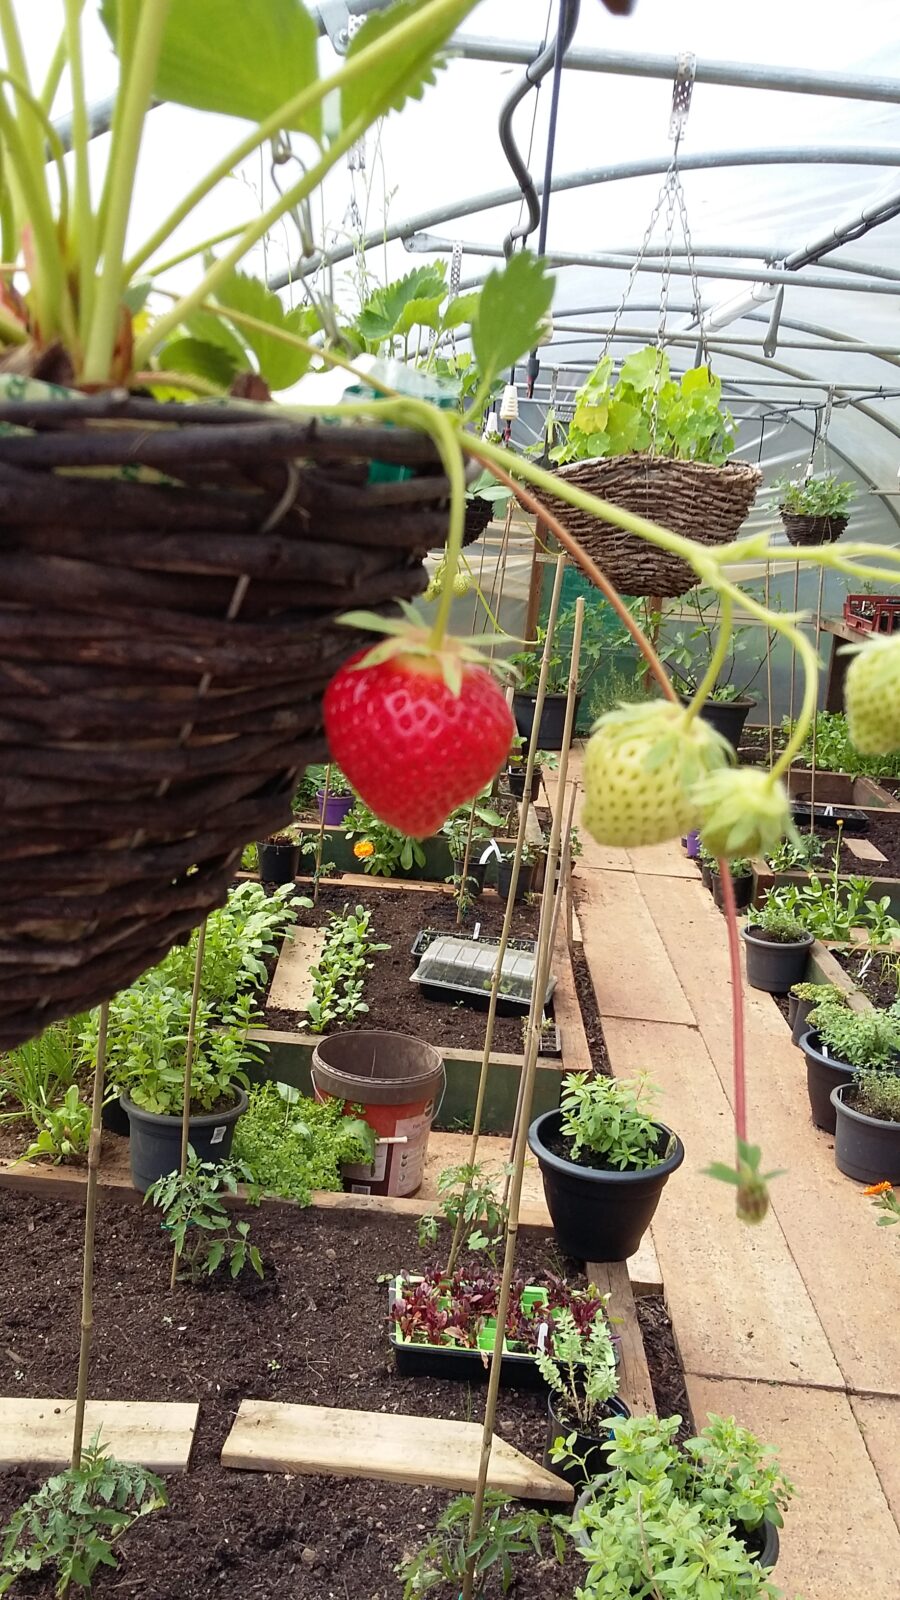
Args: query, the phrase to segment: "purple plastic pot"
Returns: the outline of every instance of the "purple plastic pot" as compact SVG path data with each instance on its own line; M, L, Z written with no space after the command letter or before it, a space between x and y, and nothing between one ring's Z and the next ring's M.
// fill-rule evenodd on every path
M354 797L350 795L341 795L329 794L326 801L324 790L318 790L316 796L318 809L320 818L322 818L324 808L324 822L326 826L341 826L354 803Z
M684 840L685 849L688 859L696 859L699 857L700 845L700 835L699 830L694 830L689 832Z

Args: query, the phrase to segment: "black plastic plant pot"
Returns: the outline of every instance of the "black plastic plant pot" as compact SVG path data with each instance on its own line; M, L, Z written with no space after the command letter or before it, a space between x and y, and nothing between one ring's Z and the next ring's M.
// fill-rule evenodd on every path
M733 884L736 908L738 910L746 909L752 903L754 881L752 873L745 876L733 877ZM721 876L719 873L711 873L711 890L714 901L718 908L724 911L724 901Z
M684 1160L683 1142L664 1125L658 1122L660 1154L674 1138L674 1148L657 1166L641 1171L592 1168L570 1161L550 1147L560 1139L562 1112L558 1109L544 1113L531 1123L527 1142L540 1167L546 1200L560 1252L577 1260L597 1262L622 1261L634 1254L651 1222L668 1179Z
M788 942L766 939L755 925L751 924L742 931L746 946L747 978L750 986L767 993L786 994L794 985L804 979L810 950L813 943L813 935L806 931L801 940Z
M789 998L789 1014L788 1019L791 1024L793 1043L800 1047L804 1035L809 1029L808 1017L810 1012L815 1006L816 1002L812 1000L801 1000L792 994Z
M749 712L758 704L753 697L745 697L727 701L706 700L700 713L701 718L713 727L737 750Z
M615 1420L628 1420L631 1415L630 1408L616 1395L606 1403L609 1411L609 1425L605 1427L598 1423L599 1432L586 1432L559 1413L559 1397L551 1392L548 1396L547 1442L543 1458L543 1466L577 1490L582 1489L586 1483L609 1472L608 1452L602 1447L613 1436ZM557 1439L567 1440L573 1433L572 1454L578 1457L578 1461L553 1461L551 1451Z
M831 1101L836 1120L836 1130L834 1151L836 1165L843 1174L866 1184L886 1182L900 1185L900 1122L877 1118L859 1110L852 1104L854 1087L845 1083L832 1089Z
M470 857L466 877L466 892L470 898L476 898L481 895L485 886L485 879L487 868L487 862L480 862ZM453 873L458 876L462 873L463 859L452 858Z
M835 1134L836 1120L832 1099L832 1091L837 1087L851 1083L855 1076L855 1069L847 1063L827 1056L823 1052L819 1035L816 1031L807 1029L802 1035L799 1042L806 1061L808 1094L813 1125L826 1133Z
M513 796L519 799L524 798L526 771L524 765L519 767L508 767L507 776L510 791ZM539 799L542 770L541 766L535 766L532 778L530 797L532 803L536 803Z
M182 1120L180 1115L165 1115L147 1112L135 1104L126 1093L119 1098L130 1122L130 1160L132 1183L142 1193L159 1178L179 1169ZM235 1088L235 1103L232 1107L191 1117L189 1123L189 1142L200 1160L219 1164L230 1156L236 1122L247 1108L249 1098L243 1089Z
M389 1338L398 1374L405 1377L451 1379L474 1383L485 1383L489 1376L495 1324L491 1323L476 1349L419 1343L406 1340L398 1332L396 1322L391 1320ZM500 1386L506 1388L515 1388L536 1392L546 1392L546 1385L532 1352L507 1350L501 1356ZM389 1289L389 1306L392 1311L401 1283L399 1278Z
M257 842L258 860L258 873L261 882L281 885L292 883L295 879L299 870L300 846L292 843L278 844Z
M738 1531L749 1552L761 1566L769 1570L774 1569L780 1553L780 1543L778 1529L771 1523L766 1521L752 1529L740 1527ZM591 1549L590 1531L584 1526L582 1518L595 1496L595 1489L589 1484L577 1499L573 1511L571 1530L574 1543L582 1553L589 1553Z
M535 874L536 863L528 863L523 860L520 864L515 896L515 903L523 901L527 894L531 893ZM509 861L501 861L498 866L497 875L498 880L497 885L499 895L503 900L508 897L512 874L513 863Z
M712 892L713 884L713 874L711 869L707 864L703 863L700 868L701 880L708 891Z
M101 1122L103 1129L118 1136L127 1138L130 1134L130 1125L128 1116L122 1105L120 1096L116 1096L104 1102L101 1113Z
M538 748L549 751L557 751L562 748L567 698L566 694L546 694L542 710L538 738ZM519 691L513 695L513 712L518 732L526 741L530 741L534 718L536 698L535 694L527 691ZM575 699L574 725L577 725L581 694L576 694Z

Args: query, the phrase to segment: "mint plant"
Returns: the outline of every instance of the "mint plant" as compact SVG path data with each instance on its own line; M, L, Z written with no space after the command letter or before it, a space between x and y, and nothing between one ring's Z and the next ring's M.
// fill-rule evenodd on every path
M247 1202L259 1205L261 1193L248 1166L235 1161L218 1164L201 1160L189 1145L186 1169L183 1175L177 1170L162 1176L146 1190L145 1199L161 1210L161 1227L169 1234L180 1260L180 1275L194 1284L214 1274L220 1266L225 1265L234 1280L248 1264L260 1279L265 1274L259 1249L250 1242L250 1224L231 1213L224 1204L224 1196L237 1196L239 1182L247 1185Z
M368 956L391 948L389 944L372 942L369 937L372 912L357 904L329 917L325 941L318 963L310 969L314 987L308 1010L311 1030L320 1033L330 1027L351 1021L369 1010L363 995L365 975L373 965Z
M660 1130L650 1113L652 1099L660 1091L645 1078L625 1079L571 1072L564 1078L560 1103L562 1112L561 1129L563 1137L569 1141L573 1160L620 1170L643 1170L658 1165L668 1152L660 1152Z
M900 1124L900 1074L896 1071L873 1071L864 1069L857 1074L852 1090L852 1101L854 1109L880 1120Z
M82 1453L80 1465L50 1477L11 1517L2 1535L2 1568L0 1572L0 1595L7 1593L18 1580L50 1570L55 1576L55 1594L64 1600L74 1585L88 1593L98 1566L116 1566L114 1545L136 1520L168 1504L162 1481L144 1468L120 1462L107 1455L97 1433Z
M821 1042L835 1059L862 1070L888 1067L900 1058L900 1017L874 1008L857 1011L842 1003L826 1000L817 1005L808 1015L809 1026L817 1032Z
M110 1001L106 1065L110 1080L144 1110L167 1115L180 1115L184 1105L184 1059L191 1000L189 992L159 983L150 973ZM224 1015L207 1002L200 1001L197 1014L190 1103L196 1112L210 1111L224 1103L234 1103L236 1086L248 1087L247 1067L268 1047L262 1042L248 1043L247 1034L256 1014L252 997L244 993L236 997ZM86 1047L95 1048L99 1013L92 1013L83 1035Z

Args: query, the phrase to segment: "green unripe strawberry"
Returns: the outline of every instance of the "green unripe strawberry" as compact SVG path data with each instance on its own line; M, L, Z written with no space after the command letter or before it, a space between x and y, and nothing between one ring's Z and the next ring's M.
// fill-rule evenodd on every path
M464 572L457 572L453 580L453 592L456 597L463 597L468 594L470 587L470 579Z
M844 688L845 709L851 742L859 753L867 755L887 755L900 750L900 633L890 637L876 637L859 648L846 673Z
M767 772L752 768L719 770L702 779L696 786L694 798L700 810L702 843L714 856L731 860L758 855L766 855L777 847L785 837L796 838L787 792L782 783Z
M708 724L697 718L688 721L684 708L669 702L625 706L602 716L595 725L585 752L583 775L585 798L581 821L598 843L628 848L652 844L683 835L697 826L699 814L694 791L699 780L734 757L730 745Z

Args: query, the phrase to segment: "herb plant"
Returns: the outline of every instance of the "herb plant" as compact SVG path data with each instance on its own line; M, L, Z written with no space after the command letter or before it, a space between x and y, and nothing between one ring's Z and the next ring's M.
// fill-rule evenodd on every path
M721 402L721 381L705 366L688 369L679 381L671 378L668 356L654 347L646 347L623 360L617 380L613 381L613 360L604 355L577 393L573 419L565 443L550 453L558 463L647 452L670 458L723 464L732 452L736 435L733 418Z
M189 992L161 983L150 973L110 1001L107 1048L108 1078L144 1110L167 1115L180 1115L183 1108L184 1059L191 1000ZM225 1013L217 1012L209 1002L200 1001L197 1014L191 1090L191 1109L198 1114L234 1102L236 1086L248 1087L247 1067L268 1047L262 1042L248 1043L247 1032L254 1019L254 1003L249 994L238 995ZM99 1013L93 1013L84 1031L85 1045L94 1046Z
M835 473L794 481L783 479L775 485L779 495L780 508L788 513L816 517L837 517L846 515L856 490L852 482L839 480Z
M809 1014L809 1026L817 1032L821 1042L833 1057L857 1069L886 1068L900 1057L900 1017L872 1008L856 1011L844 1004L826 1000L817 1005Z
M804 871L821 858L824 852L823 842L816 834L807 832L797 835L795 839L783 841L776 850L770 852L766 858L769 865L775 872Z
M790 994L800 1001L811 1002L815 1005L826 1003L847 1006L847 995L831 983L800 982L791 987Z
M0 1057L0 1123L30 1117L39 1125L49 1107L53 1106L77 1080L82 1058L80 1031L83 1019L73 1019L67 1022L54 1024L41 1034L8 1053Z
M584 693L598 672L608 653L608 640L605 620L606 612L602 602L594 600L585 605L576 692ZM575 611L573 604L561 610L557 619L552 651L548 661L547 694L565 694L568 690ZM536 691L540 675L547 629L539 625L535 628L535 644L509 657L510 664L517 669L519 689L529 693Z
M313 1190L341 1191L343 1185L341 1168L346 1164L371 1165L375 1155L375 1133L358 1112L345 1116L342 1103L335 1100L318 1101L303 1096L292 1086L267 1082L251 1091L247 1110L236 1126L233 1150L235 1158L250 1172L261 1191L309 1205Z
M815 757L818 770L842 773L852 776L865 775L876 777L900 777L900 752L886 755L861 755L852 744L845 715L840 712L819 711L815 720ZM810 730L800 749L799 760L811 765L813 753L813 735ZM786 731L793 732L792 725L785 723Z
M769 890L762 911L753 913L754 926L765 926L764 917L768 916L778 921L782 918L814 934L817 938L833 942L849 942L855 929L866 930L871 945L889 944L900 935L900 924L891 914L889 897L883 897L877 902L867 898L873 880L860 876L839 877L836 869L826 881L812 873L806 885L788 884Z
M754 933L758 931L766 933L773 943L796 943L804 940L808 930L805 922L791 905L784 902L782 890L775 889L768 892L762 906L751 912L750 931Z
M607 1411L607 1403L617 1392L618 1384L615 1353L605 1316L595 1318L586 1333L579 1329L570 1311L561 1311L555 1320L551 1350L538 1350L536 1358L538 1367L548 1387L558 1398L557 1409L571 1425L581 1431L590 1433Z
M231 891L225 905L212 912L207 919L201 978L201 996L215 1005L225 1007L236 995L265 989L268 979L266 959L276 956L281 938L296 923L299 910L312 904L309 900L297 895L290 885L279 887L269 896L259 883L244 882ZM174 947L154 971L161 983L189 993L192 986L199 934L196 929L187 944Z
M686 614L680 625L660 638L657 649L660 660L665 664L674 687L686 698L694 695L715 653L719 628L719 601L715 591L704 587L695 587L679 602ZM753 627L732 627L727 650L710 693L711 701L726 703L745 698L765 666L765 652L752 647L757 634Z
M644 1170L659 1164L668 1152L660 1152L660 1129L649 1113L651 1100L659 1091L644 1078L631 1080L572 1072L564 1078L560 1103L562 1112L561 1133L570 1142L571 1158L585 1163L620 1170Z
M34 1118L37 1129L37 1136L25 1151L24 1155L27 1160L48 1157L56 1164L82 1159L87 1155L91 1129L91 1105L80 1098L78 1087L72 1083L59 1103L47 1106L42 1115L36 1113Z
M565 1547L563 1518L513 1502L501 1491L488 1489L485 1493L482 1525L474 1540L469 1532L473 1503L471 1495L456 1497L441 1515L427 1544L394 1569L404 1585L402 1600L418 1600L438 1589L455 1597L464 1582L468 1561L474 1560L475 1592L480 1598L487 1595L486 1585L496 1571L501 1594L508 1595L516 1578L516 1556L529 1556L544 1560L544 1544L547 1539L557 1562L562 1560Z
M146 1191L145 1200L158 1207L162 1214L161 1226L169 1235L178 1253L182 1275L194 1284L214 1274L220 1266L226 1265L233 1280L249 1265L260 1279L264 1276L260 1250L249 1240L250 1224L234 1216L224 1205L224 1195L236 1196L241 1182L248 1186L247 1199L250 1204L259 1204L260 1192L249 1169L242 1163L232 1161L220 1164L200 1160L190 1145L185 1173L174 1171L162 1176Z
M55 1592L60 1598L68 1595L73 1585L89 1592L98 1565L115 1566L114 1545L136 1520L168 1504L161 1480L141 1467L122 1463L107 1455L96 1434L82 1453L81 1464L52 1476L15 1512L3 1532L0 1595L7 1593L19 1579L51 1570L56 1576Z
M494 1263L505 1233L508 1209L497 1197L493 1179L481 1164L475 1163L442 1170L438 1179L439 1213L459 1237L462 1247L470 1251L484 1251ZM439 1228L438 1213L431 1213L420 1218L418 1230L419 1244L424 1247L436 1242Z
M862 1070L857 1075L852 1088L852 1102L854 1109L866 1115L892 1123L900 1123L900 1074L896 1071L876 1071Z
M369 1010L363 996L365 975L373 965L368 956L391 948L388 944L373 942L369 939L371 911L357 904L329 917L325 940L318 963L309 969L313 980L313 995L307 1008L312 1031L322 1034L327 1028L351 1021Z

